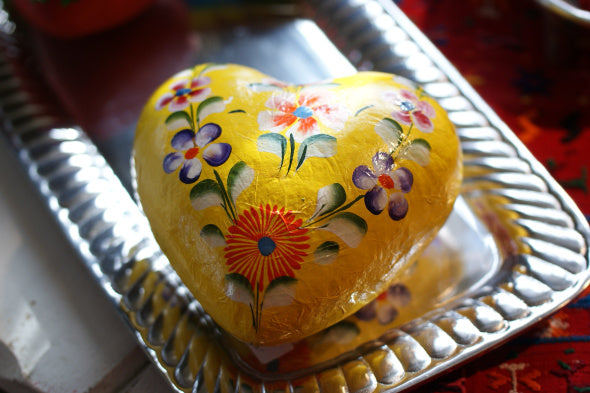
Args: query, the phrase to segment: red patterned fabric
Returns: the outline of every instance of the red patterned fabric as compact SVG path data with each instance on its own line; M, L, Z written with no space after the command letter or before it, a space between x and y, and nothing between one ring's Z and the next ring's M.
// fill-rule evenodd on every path
M575 25L544 10L533 1L483 0L399 0L398 5L437 46L526 145L536 157L562 185L588 218L590 213L588 170L590 162L590 29ZM416 390L427 392L579 392L590 392L590 289L548 320L542 321L525 334L453 372Z

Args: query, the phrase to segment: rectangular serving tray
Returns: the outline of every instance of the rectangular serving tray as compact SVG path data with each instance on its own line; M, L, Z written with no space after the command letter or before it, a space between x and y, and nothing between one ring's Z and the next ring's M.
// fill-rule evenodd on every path
M2 129L72 245L137 338L140 345L167 378L176 392L283 391L309 391L396 392L423 383L505 342L570 301L588 285L590 278L588 247L590 232L586 220L565 192L447 60L392 2L375 0L328 0L297 3L297 16L282 17L270 25L201 31L201 46L190 62L239 62L291 83L306 83L369 69L395 73L417 82L448 111L461 139L465 170L463 191L452 217L440 233L437 247L454 252L462 274L417 316L348 346L333 347L329 355L306 367L279 373L253 366L247 359L253 354L261 358L260 350L242 347L221 331L188 292L154 241L147 222L131 196L130 158L132 130L118 140L97 142L63 115L36 73L19 29L4 10L0 19L0 115ZM280 356L298 356L288 351Z

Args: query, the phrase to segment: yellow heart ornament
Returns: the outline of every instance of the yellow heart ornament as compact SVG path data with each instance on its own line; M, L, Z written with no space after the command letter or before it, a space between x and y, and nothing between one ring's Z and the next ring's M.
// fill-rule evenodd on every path
M437 103L409 81L390 74L367 72L309 85L293 85L278 81L251 68L230 64L203 64L175 75L156 90L139 118L134 148L137 193L155 237L182 280L213 319L226 331L244 342L259 346L297 341L342 320L379 295L432 240L449 215L460 188L462 166L458 138L445 112Z

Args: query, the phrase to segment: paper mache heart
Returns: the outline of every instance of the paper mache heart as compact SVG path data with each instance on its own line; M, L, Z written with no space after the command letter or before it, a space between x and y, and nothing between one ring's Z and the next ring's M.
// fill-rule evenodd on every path
M258 346L275 345L300 339L332 325L358 310L384 290L436 235L450 213L460 188L462 164L458 138L443 108L410 81L387 73L367 72L314 84L293 85L278 81L251 68L230 64L203 64L177 74L158 88L146 105L138 123L134 152L137 192L156 239L186 286L220 327L242 341Z

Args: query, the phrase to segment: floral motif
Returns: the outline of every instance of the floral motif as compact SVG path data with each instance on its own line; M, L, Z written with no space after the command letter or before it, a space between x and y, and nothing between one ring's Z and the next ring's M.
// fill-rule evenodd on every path
M408 160L425 167L429 163L431 148L427 140L409 137L414 128L426 132L433 132L434 108L408 89L386 92L380 97L386 100L393 112L373 126L386 145L372 157L372 168L366 165L356 166L351 179L359 190L347 196L347 188L340 183L324 184L318 190L315 210L310 217L299 218L290 208L267 205L243 207L238 196L257 179L256 171L245 161L234 162L229 171L212 168L202 179L203 161L213 168L227 163L233 147L227 143L214 143L222 133L220 125L210 122L203 125L210 114L225 112L233 97L225 98L212 94L211 79L203 74L216 65L201 70L199 74L187 73L177 75L169 90L160 96L156 104L156 110L169 109L164 126L174 134L170 143L173 150L163 159L163 169L168 175L178 170L178 177L183 183L192 184L189 196L192 207L197 211L212 208L224 210L227 218L223 223L207 223L200 229L200 237L205 244L223 255L227 272L225 276L225 295L233 301L241 303L250 308L253 329L259 330L265 309L286 306L296 301L297 283L296 273L306 261L322 265L332 264L344 249L358 247L368 231L368 223L349 209L361 200L372 214L377 215L387 208L391 220L402 220L408 212L408 202L405 196L413 187L413 173L396 162ZM345 105L338 103L328 85L294 86L270 78L248 85L253 93L265 92L265 108L258 113L257 120L260 131L255 139L258 152L276 155L277 173L285 176L297 173L307 159L334 157L337 152L337 135L330 135L330 131L342 131L350 115ZM375 300L356 313L358 320L377 319L380 324L389 324L398 315L398 307L408 304L410 293L404 285L398 284L390 287ZM327 238L312 251L310 242L314 231L328 231L336 237ZM229 107L227 114L235 114L236 123L245 109ZM369 105L351 113L358 113L373 106Z
M503 363L498 366L499 369L507 372L493 370L487 373L490 378L492 379L489 386L493 389L498 389L504 386L512 386L513 389L509 390L515 392L518 385L524 385L533 391L541 391L541 385L536 380L541 376L541 372L535 369L526 371L523 371L529 366L527 363L520 362L516 363Z
M300 92L298 96L294 93L283 92L270 97L265 104L270 110L259 112L258 121L260 129L275 132L281 132L285 130L287 136L293 135L295 141L300 142L313 135L320 133L320 123L333 130L342 130L348 117L348 112L345 107L334 102L333 95L325 89L308 89Z
M181 111L187 108L191 103L200 102L207 98L211 91L210 87L204 87L211 82L210 78L207 76L199 76L191 79L184 78L174 81L170 86L170 90L162 95L158 100L156 104L156 109L160 110L167 106L171 112Z
M307 255L306 250L311 246L306 242L310 239L306 234L309 229L301 228L302 219L296 219L295 214L282 208L261 205L257 208L252 207L240 214L234 224L227 229L229 233L226 238L227 245L225 257L230 273L237 273L245 277L251 285L253 291L263 292L266 286L275 279L281 277L295 277L295 270L300 269L300 264Z
M364 195L365 204L368 210L375 215L380 214L387 206L390 217L394 220L400 220L404 218L408 210L408 203L404 196L404 194L410 191L413 183L413 176L410 170L404 167L393 170L394 166L394 159L387 153L383 152L379 152L372 157L373 169L365 165L358 166L353 172L352 179L356 187L365 190L370 190ZM389 191L391 193L388 198Z
M409 125L413 123L421 132L430 133L434 130L434 125L431 119L435 118L436 114L435 110L429 102L422 100L415 94L409 90L403 89L397 91L387 91L383 94L383 98L394 105L395 108L390 115L399 122L405 125Z
M355 313L355 316L359 319L365 321L370 321L376 319L380 324L385 325L391 323L398 315L398 308L405 306L409 303L411 296L408 288L403 284L398 283L390 286L387 290L382 293L374 300Z
M184 129L175 134L171 141L171 145L176 151L166 155L163 162L163 168L166 173L170 174L180 167L179 178L183 183L189 184L193 183L199 179L202 169L202 164L199 158L199 153L203 150L201 156L210 166L216 167L226 162L230 155L232 150L231 145L224 143L209 144L221 135L221 127L214 123L209 123L202 126L196 133L189 129Z

